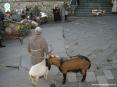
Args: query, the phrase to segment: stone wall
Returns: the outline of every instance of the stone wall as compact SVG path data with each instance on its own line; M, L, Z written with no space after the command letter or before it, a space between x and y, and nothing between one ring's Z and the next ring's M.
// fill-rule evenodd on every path
M49 15L49 19L52 20L53 18L53 14L52 9L56 6L61 7L64 2L64 0L62 1L45 1L31 2L10 2L11 4L11 10L16 9L23 9L27 6L28 7L35 7L33 6L38 5L41 11L45 12ZM3 5L4 7L4 3L0 3L0 9L1 7L3 11L4 10Z

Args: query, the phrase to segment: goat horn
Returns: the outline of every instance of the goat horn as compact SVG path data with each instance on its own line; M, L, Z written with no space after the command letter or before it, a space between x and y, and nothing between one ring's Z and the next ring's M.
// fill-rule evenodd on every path
M59 58L58 54L56 57Z

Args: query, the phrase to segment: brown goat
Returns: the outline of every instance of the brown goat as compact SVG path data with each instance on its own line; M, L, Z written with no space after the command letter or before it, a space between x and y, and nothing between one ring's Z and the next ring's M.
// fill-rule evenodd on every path
M47 63L49 70L51 67L51 65L56 65L63 74L63 84L65 84L66 80L67 71L68 72L77 72L75 73L80 72L83 76L83 77L81 81L84 82L86 78L87 72L87 71L90 67L91 66L91 62L90 61L87 57L83 56L80 55L71 57L71 59L67 59L65 60L61 59L58 57L54 55L49 55L48 57L50 58L47 59Z

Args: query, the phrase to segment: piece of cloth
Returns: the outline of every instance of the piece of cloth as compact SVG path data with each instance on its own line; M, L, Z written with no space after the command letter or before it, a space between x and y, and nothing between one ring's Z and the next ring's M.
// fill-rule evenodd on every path
M47 56L48 50L48 46L47 42L44 37L43 38L41 34L34 33L34 35L29 39L28 46L28 51L31 55L32 66L33 65L34 65L40 62Z

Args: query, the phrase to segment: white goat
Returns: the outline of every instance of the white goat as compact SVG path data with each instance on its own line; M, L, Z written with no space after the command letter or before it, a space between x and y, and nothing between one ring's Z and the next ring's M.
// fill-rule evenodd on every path
M29 75L32 82L32 87L36 87L38 81L40 77L44 76L45 79L47 79L48 71L48 67L46 65L46 61L44 59L43 61L39 63L32 66L29 71Z

